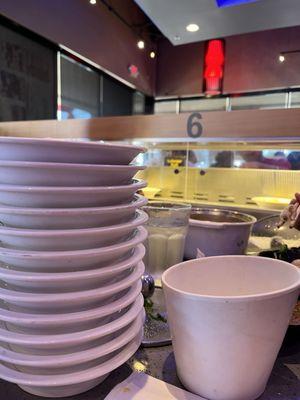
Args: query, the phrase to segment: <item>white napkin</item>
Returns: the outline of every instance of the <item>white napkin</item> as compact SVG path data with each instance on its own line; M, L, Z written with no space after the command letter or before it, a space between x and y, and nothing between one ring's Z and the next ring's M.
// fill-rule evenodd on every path
M205 399L169 384L143 373L133 372L129 377L114 388L104 400L176 400L205 400Z

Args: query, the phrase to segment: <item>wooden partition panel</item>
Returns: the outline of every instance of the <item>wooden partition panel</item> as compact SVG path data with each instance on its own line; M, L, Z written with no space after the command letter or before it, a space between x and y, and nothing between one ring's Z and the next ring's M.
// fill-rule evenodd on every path
M300 138L300 109L282 109L280 110L247 110L227 112L221 111L213 112L151 115L120 117L111 117L87 119L79 119L59 121L55 120L15 122L0 123L0 136L69 138L88 138L92 140L118 140L138 138L148 139L155 138L181 138L185 140L194 138L196 140L203 138L231 138L235 140L239 138L289 138Z

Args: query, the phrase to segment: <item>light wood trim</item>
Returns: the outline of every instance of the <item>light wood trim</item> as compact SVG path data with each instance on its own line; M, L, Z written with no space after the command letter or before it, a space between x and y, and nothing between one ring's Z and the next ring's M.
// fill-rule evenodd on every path
M181 114L166 114L141 116L111 117L67 120L63 121L52 120L9 122L0 123L0 136L71 138L89 138L93 140L119 140L137 138L180 138L187 139L187 120L190 115L188 112ZM226 112L222 111L201 113L203 130L202 138L278 138L291 137L296 138L300 137L300 109L282 109L278 110L247 110Z

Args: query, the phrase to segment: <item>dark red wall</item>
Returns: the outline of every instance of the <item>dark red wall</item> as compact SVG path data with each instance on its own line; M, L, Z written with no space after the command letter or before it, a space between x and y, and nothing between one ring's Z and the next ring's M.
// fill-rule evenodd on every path
M230 37L226 39L226 65L223 88L225 92L251 91L264 89L279 88L300 85L300 54L289 55L284 63L278 62L278 56L281 51L300 49L300 27L280 29Z
M159 44L158 51L157 70L156 93L157 96L179 95L188 95L202 92L202 86L204 43L200 42L192 44L177 46L173 46L168 40L164 39Z
M138 89L149 94L153 93L155 82L155 60L149 59L149 51L141 51L136 47L137 37L135 33L120 21L99 2L96 6L91 6L87 0L0 0L0 13L18 23L56 43L60 43L93 61L101 66L135 85ZM141 12L134 2L127 0L115 0L116 8L126 17L141 18ZM126 67L132 63L139 67L140 73L138 79L130 78Z
M279 52L289 50L300 49L300 27L293 27L229 37L225 39L226 47L225 73L223 87L223 91L230 93L235 92L254 91L300 85L300 54L287 56L285 63L278 63ZM203 43L196 43L174 47L166 40L159 45L159 57L158 61L156 94L160 96L173 95L191 95L202 94Z

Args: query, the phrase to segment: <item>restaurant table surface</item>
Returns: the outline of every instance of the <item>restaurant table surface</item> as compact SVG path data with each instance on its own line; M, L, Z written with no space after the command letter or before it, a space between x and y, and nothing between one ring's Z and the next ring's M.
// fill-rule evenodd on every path
M172 346L164 346L166 347L148 348L140 348L134 356L125 364L110 374L108 378L101 384L85 393L79 395L68 397L69 400L104 400L112 388L125 379L134 371L141 371L149 374L157 378L177 386L182 387L176 374L175 361ZM266 389L262 396L258 400L300 400L300 327L292 327L289 330L278 356ZM39 398L23 391L16 385L0 380L0 400L33 400ZM224 368L229 367L224 364Z

